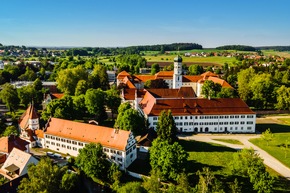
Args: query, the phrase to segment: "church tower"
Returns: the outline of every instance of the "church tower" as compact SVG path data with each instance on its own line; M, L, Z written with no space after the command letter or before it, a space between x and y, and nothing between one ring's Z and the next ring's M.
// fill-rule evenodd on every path
M173 86L174 90L176 88L180 88L182 85L182 59L178 54L178 56L174 58L174 67L173 82Z

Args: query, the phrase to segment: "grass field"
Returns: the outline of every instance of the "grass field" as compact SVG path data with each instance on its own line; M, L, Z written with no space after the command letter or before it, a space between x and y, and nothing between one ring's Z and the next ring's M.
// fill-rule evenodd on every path
M212 56L214 57L182 57L183 59L183 63L212 63L213 66L218 65L216 66L220 66L224 64L225 63L231 63L237 60L233 57L227 58L229 57ZM177 55L160 55L156 56L144 56L144 57L147 61L148 62L157 62L155 63L162 62L171 62L171 64L176 56Z
M214 139L214 140L223 142L233 144L242 145L244 144L239 141L240 140L231 139Z
M261 132L264 132L267 128L271 128L270 129L273 134L273 140L269 142L269 145L267 145L267 142L260 138L251 140L252 143L258 146L267 152L288 167L290 167L290 123L289 123L290 119L288 118L279 118L277 119L289 124L267 123L261 124L257 124L257 130ZM287 146L285 145L288 144Z
M284 51L286 52L280 52L272 50L262 50L262 51L265 56L269 56L276 55L283 57L290 58L290 52L288 51L289 52Z

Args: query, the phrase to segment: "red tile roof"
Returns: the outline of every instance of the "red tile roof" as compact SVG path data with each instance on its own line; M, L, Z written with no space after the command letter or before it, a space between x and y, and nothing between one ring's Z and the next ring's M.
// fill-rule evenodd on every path
M215 83L217 83L222 84L220 85L224 88L229 88L233 89L233 87L228 83L224 80L216 77L209 77L208 80L211 80Z
M127 145L127 141L131 132L123 130L116 130L112 128L83 123L66 120L61 119L57 118L51 118L48 123L46 129L45 134L48 134L65 138L85 142L100 143L102 146L111 148L124 151Z
M155 74L156 78L167 79L172 79L173 77L174 71L161 71Z
M144 102L143 107L142 105L144 111L147 115L158 116L162 110L171 110L173 115L210 115L233 114L255 114L247 105L245 102L238 98L230 98L210 99L212 100L199 98L197 99L156 99L156 102L153 100L142 101Z
M135 75L135 79L136 78L140 81L144 82L144 83L149 80L155 80L156 79L155 75Z
M213 77L211 76L216 77L220 77L218 75L212 72L208 71L204 73L199 76L208 77Z
M129 76L131 75L127 72L125 71L120 72L117 76L117 79L122 79L127 76L131 77Z
M187 98L191 98L196 97L196 95L192 87L182 87L178 89L145 89L156 98L182 98L180 97Z
M30 143L24 140L19 137L12 135L8 137L1 137L0 140L0 152L10 153L14 147L15 147L23 151L25 151L27 150L26 145L27 145Z
M65 95L62 93L52 93L50 94L52 99L60 99Z
M203 78L203 77L199 75L184 75L182 81L185 82L199 82L197 81Z
M126 100L135 100L135 97L136 89L124 89L123 91L125 101Z

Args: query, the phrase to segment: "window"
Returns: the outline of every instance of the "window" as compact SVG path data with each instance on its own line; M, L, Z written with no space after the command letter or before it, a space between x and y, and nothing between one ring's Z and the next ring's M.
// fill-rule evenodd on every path
M122 155L122 152L121 151L117 151L117 153L118 155Z
M51 145L55 145L55 143L53 142L51 142Z
M153 117L153 120L157 120L159 118L157 117Z
M253 124L253 122L252 121L248 121L247 124Z
M243 115L241 115L241 118L245 118L245 116Z
M198 125L198 122L195 122L194 125Z
M130 157L131 159L133 156L133 154L131 154Z
M181 115L180 119L182 120L183 118Z
M247 115L247 118L253 118L253 115Z
M247 130L251 130L253 128L251 127L247 127Z
M56 137L56 140L59 141L60 141L60 138Z
M62 148L65 148L66 146L62 144Z
M71 140L67 140L67 143L71 143Z
M153 122L153 125L157 125L157 122Z
M194 117L190 116L190 120L191 119Z
M55 145L59 147L61 145L59 143L55 143L57 144Z
M189 125L193 125L193 122L189 122Z
M74 149L72 150L77 151L77 148L75 147L72 148Z
M47 144L50 144L50 141L46 141Z
M69 146L67 146L67 149L71 149L71 147Z
M47 136L45 137L49 139L51 137L49 135L45 135Z
M187 126L188 124L188 122L185 122L184 125Z
M83 143L79 142L79 144L78 142L79 146L83 146Z
M243 121L241 121L241 124L245 124L245 122Z
M230 116L230 118L234 118L234 116Z
M122 162L122 158L118 158L116 159L120 162Z

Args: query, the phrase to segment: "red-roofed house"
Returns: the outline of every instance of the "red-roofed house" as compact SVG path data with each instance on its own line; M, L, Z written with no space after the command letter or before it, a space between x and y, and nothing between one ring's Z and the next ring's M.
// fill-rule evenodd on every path
M79 152L77 151L82 148L89 143L100 143L103 147L104 152L108 155L108 158L119 165L121 169L125 169L137 158L136 141L134 137L132 132L123 130L118 130L111 128L89 124L77 122L56 118L51 118L48 122L44 131L44 147L48 148L52 150L60 152L64 154L69 154L73 156L77 156Z

